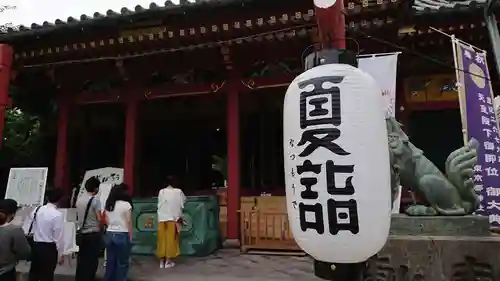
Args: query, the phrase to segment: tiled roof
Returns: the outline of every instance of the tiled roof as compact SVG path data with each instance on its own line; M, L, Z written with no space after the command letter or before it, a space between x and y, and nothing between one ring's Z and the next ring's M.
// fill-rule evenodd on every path
M414 11L418 14L429 12L457 12L461 11L465 12L481 8L486 4L487 0L414 0L412 7Z
M71 16L66 19L56 19L52 22L34 23L29 26L22 26L4 28L4 30L0 29L0 40L10 37L40 34L53 31L57 29L75 27L82 27L86 25L98 25L119 20L124 20L131 19L137 16L143 16L147 14L164 14L167 12L175 12L192 7L203 8L203 6L214 6L227 4L237 2L246 2L252 0L195 0L194 2L190 2L187 0L180 0L179 4L175 4L171 1L167 0L163 6L158 5L153 2L148 7L144 7L137 5L133 11L125 7L118 11L108 10L105 15L97 12L92 15L83 14L76 18Z

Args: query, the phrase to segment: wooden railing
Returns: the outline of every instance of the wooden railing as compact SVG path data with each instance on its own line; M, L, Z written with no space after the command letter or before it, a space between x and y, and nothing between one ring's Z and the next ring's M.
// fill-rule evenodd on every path
M242 251L257 250L300 251L300 250L292 236L289 225L287 213L278 213L264 212L257 210L240 210L241 220L240 219L241 230L241 245Z

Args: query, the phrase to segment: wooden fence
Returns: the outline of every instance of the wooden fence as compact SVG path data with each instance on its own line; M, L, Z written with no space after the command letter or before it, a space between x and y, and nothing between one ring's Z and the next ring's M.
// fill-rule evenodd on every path
M287 213L269 212L265 212L257 210L240 210L241 220L240 219L241 230L241 248L243 252L256 251L280 251L284 252L303 253L297 245L290 230Z

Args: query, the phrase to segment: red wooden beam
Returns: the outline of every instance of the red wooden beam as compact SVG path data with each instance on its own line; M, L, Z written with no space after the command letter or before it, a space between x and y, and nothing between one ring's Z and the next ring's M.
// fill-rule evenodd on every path
M118 91L113 91L111 92L80 92L75 95L73 100L75 104L90 104L107 103L111 103L124 102L125 100L123 97L125 93Z
M139 99L151 100L152 99L169 98L181 96L188 96L193 95L208 94L217 92L223 90L226 84L225 82L218 82L220 83L202 84L181 84L177 85L167 84L156 87L147 88L140 91L136 91L135 94L139 95Z
M249 78L241 79L241 87L244 91L261 89L270 88L283 87L287 87L297 75L290 73L291 74L286 74L278 76L268 77L261 77Z
M74 103L79 104L115 103L120 102L125 102L126 100L124 97L128 95L135 95L136 100L146 100L177 97L182 96L197 95L214 93L222 90L225 86L225 82L219 82L221 83L203 84L185 84L177 85L167 84L155 87L141 89L139 88L131 88L126 91L117 90L109 92L81 92L74 96Z
M125 102L125 96L129 93L136 96L137 100L147 100L169 98L194 95L209 94L225 90L227 82L218 82L220 83L202 84L178 84L180 85L165 84L160 86L142 89L135 88L129 89L126 93L125 91L99 92L94 93L84 92L78 93L74 98L74 102L77 104L115 103L120 102ZM245 78L240 80L240 90L243 91L280 87L287 87L296 76L296 74L291 73L278 76L266 77Z

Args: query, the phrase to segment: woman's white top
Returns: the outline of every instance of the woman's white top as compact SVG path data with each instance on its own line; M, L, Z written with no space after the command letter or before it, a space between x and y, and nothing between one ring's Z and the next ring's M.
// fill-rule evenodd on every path
M113 211L105 211L107 222L107 231L114 232L129 232L127 217L127 214L131 212L132 207L129 202L118 200L120 201L116 201L115 206Z
M182 215L182 210L183 210L186 198L182 190L169 186L160 190L158 196L158 209L157 213L159 222L170 221L177 221Z

